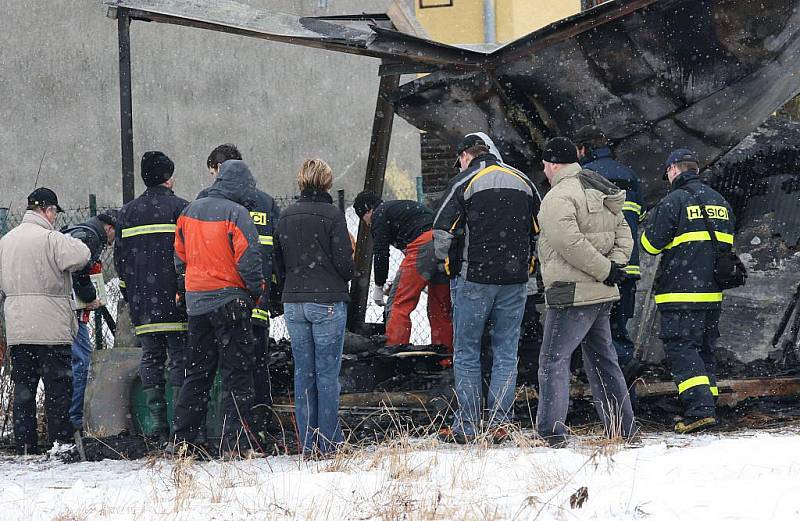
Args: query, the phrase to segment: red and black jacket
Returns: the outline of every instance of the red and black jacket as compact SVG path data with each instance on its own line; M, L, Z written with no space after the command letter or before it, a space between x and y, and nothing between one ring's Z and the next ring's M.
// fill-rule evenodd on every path
M222 164L219 175L205 197L189 204L178 219L175 237L175 265L179 274L185 274L187 313L191 316L206 314L236 299L246 299L254 305L261 295L264 285L262 257L257 230L248 211L244 206L256 184L245 162L230 159Z

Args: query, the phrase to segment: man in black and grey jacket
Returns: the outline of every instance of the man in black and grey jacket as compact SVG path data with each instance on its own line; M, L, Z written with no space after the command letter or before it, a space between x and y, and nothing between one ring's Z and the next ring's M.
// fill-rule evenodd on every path
M526 298L526 285L534 267L533 263L538 226L535 219L539 206L539 195L525 174L499 161L484 138L472 133L459 144L457 159L461 172L450 184L434 221L433 232L436 256L452 279L451 286L454 296L454 361L456 390L459 406L453 428L441 433L447 441L465 442L472 440L481 429L481 402L482 390L480 357L481 339L486 321L492 319L494 326L491 330L493 359L492 377L487 402L489 424L498 442L507 436L503 424L510 422L517 378L517 354L520 329Z

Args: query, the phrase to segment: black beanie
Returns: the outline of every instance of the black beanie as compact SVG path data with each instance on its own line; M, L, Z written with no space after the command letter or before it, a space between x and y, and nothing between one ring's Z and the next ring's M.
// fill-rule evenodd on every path
M166 155L159 151L148 151L142 156L141 165L141 175L144 182L147 187L157 186L171 178L174 172L174 162Z
M355 211L359 218L361 218L370 210L375 208L380 205L383 200L373 192L369 191L363 191L356 196L353 206Z
M556 137L547 141L542 151L542 160L550 163L563 164L577 163L579 161L576 148L573 142L564 137Z

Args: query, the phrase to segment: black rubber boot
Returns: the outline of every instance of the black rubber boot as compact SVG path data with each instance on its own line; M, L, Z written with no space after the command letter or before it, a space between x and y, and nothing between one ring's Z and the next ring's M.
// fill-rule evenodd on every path
M142 389L152 422L152 432L151 437L156 440L159 444L166 444L169 440L169 434L170 430L167 420L167 415L166 402L163 388L156 387L152 388Z

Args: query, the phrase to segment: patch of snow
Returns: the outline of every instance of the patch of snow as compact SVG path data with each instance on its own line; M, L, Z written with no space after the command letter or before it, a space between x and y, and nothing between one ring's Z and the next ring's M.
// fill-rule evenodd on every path
M627 520L674 521L678 519L751 520L791 520L800 518L800 497L797 493L800 473L800 433L796 432L754 432L693 436L647 435L642 447L605 451L586 441L561 450L526 446L491 448L450 446L427 440L413 440L398 447L379 446L334 460L311 462L288 456L238 462L215 462L184 465L166 461L109 461L68 465L22 457L0 464L0 484L3 520L37 521L55 519L138 520L360 519L454 519ZM585 486L589 496L581 509L570 508L570 497Z

